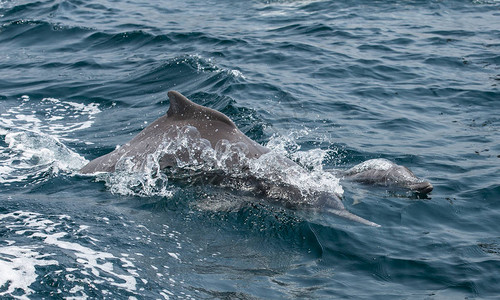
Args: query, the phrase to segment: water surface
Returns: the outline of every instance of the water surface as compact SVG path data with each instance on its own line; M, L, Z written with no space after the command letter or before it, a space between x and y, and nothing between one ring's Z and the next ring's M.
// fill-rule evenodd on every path
M292 298L425 299L495 298L499 294L500 266L500 181L500 88L500 5L498 1L208 1L0 1L0 296L7 298L126 298L203 299L207 298L274 299ZM371 158L385 158L406 166L433 183L435 190L425 198L341 181L346 209L383 226L375 229L330 216L310 216L269 204L257 197L213 186L188 186L170 181L156 189L137 187L137 182L107 175L103 177L83 176L76 171L88 161L107 153L126 142L168 109L167 90L177 90L198 103L225 112L250 138L322 172L347 168Z

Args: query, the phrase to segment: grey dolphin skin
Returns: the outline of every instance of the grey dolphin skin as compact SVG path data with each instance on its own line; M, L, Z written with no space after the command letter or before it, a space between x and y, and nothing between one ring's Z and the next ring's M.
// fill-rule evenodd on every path
M171 103L167 113L153 122L128 142L110 153L92 160L79 171L83 174L89 174L99 172L114 172L118 164L125 158L129 159L135 166L139 166L148 160L148 156L158 150L166 140L172 140L178 138L175 128L185 128L194 127L204 141L207 141L214 150L223 140L233 144L244 144L246 158L257 159L271 150L252 140L242 133L228 117L220 112L194 103L176 91L171 91L167 94ZM267 181L250 175L242 180L253 183L253 190L287 207L294 208L304 207L304 201L310 205L305 208L326 212L367 225L379 227L379 225L351 213L346 210L340 197L335 193L316 192L308 196L314 198L305 200L300 198L303 194L299 187L286 183L277 183L273 181ZM164 170L170 167L176 167L176 158L165 154L159 160L160 169ZM299 167L296 163L282 156L279 160L279 164L285 169L289 167ZM354 178L361 178L361 173L352 172L348 173ZM223 174L222 177L231 177L231 174ZM218 182L218 180L212 179L207 182Z
M433 189L433 185L427 181L419 178L406 167L398 165L386 159L371 159L342 172L342 175L346 178L352 181L368 184L384 186L392 188L400 188L423 194L430 193Z
M215 110L194 103L181 94L172 90L168 94L170 105L167 113L149 125L130 141L110 153L92 160L79 171L84 174L89 174L99 172L114 172L117 166L123 158L128 158L137 166L148 159L148 155L154 153L162 144L166 140L176 138L175 131L171 128L182 128L188 126L196 128L202 138L208 141L214 150L220 142L225 140L232 144L244 144L246 157L250 159L257 159L271 150L246 137L227 116ZM245 180L252 183L255 188L253 190L287 207L294 208L302 208L305 201L309 203L308 209L320 210L368 225L378 227L379 225L351 213L346 210L339 196L335 193L316 192L313 199L306 199L310 201L301 200L302 191L298 187L285 183L274 184L275 182L259 179L249 175ZM175 159L166 155L160 158L160 169L176 166ZM278 160L284 169L299 165L283 156ZM219 182L219 179L212 179L208 182ZM222 175L230 178L231 174L223 174ZM215 177L219 175L208 174Z
M143 130L129 142L110 153L95 159L90 162L80 170L81 173L86 174L98 172L111 172L115 171L116 163L123 157L130 157L136 162L140 162L146 159L147 155L152 153L158 149L163 138L175 138L167 135L175 133L168 130L175 127L194 126L200 133L201 137L209 141L213 149L220 140L226 140L232 143L244 143L248 148L247 158L257 158L271 150L257 143L249 138L239 130L233 122L225 115L217 111L197 104L191 101L181 94L175 91L169 91L168 95L170 102L170 106L167 114L157 119ZM162 161L161 167L174 166L168 159Z

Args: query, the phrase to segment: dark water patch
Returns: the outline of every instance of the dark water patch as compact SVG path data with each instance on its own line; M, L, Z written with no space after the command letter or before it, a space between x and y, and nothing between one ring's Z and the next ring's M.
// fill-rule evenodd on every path
M158 32L156 28L152 26L149 26L146 24L126 23L116 26L116 27L119 31L124 32L132 32L143 31L151 33L153 33ZM165 36L160 34L159 34L156 36Z
M28 94L40 99L46 95L44 93L40 93L40 89L44 89L45 86L53 82L49 80L33 80L29 82L25 82L22 77L21 79L6 81L3 82L3 91L10 96L15 98L19 98L23 95Z
M149 33L140 28L139 30L129 31L113 34L102 32L97 32L88 37L82 45L89 44L92 46L88 49L92 51L109 50L126 47L130 52L144 47L173 46L177 47L187 44L190 48L193 44L201 44L213 47L229 47L247 43L243 39L221 38L209 35L199 32L173 32L166 34L155 34Z
M415 43L415 40L412 38L395 38L397 39L393 39L385 42L388 44L397 45L399 45L406 46Z
M386 66L379 65L375 66L367 65L363 64L351 65L346 68L350 74L350 78L362 78L373 79L382 81L386 81L397 82L413 80L418 78L418 75L410 71L409 67L401 66Z
M234 77L230 76L225 72L219 72L209 77L202 81L197 83L198 87L203 89L218 90L224 90L234 82Z
M331 27L325 24L312 24L308 25L294 24L283 26L269 31L274 32L282 34L297 34L318 37L330 37L339 36L343 33L335 30ZM350 34L343 32L347 35Z
M485 209L490 207L494 209L498 208L500 205L500 201L498 201L500 193L500 185L492 185L486 187L478 188L472 191L468 191L462 194L461 196L466 199L476 199L483 205ZM493 168L487 175L492 175L498 168ZM481 183L482 176L478 176L475 181ZM486 185L484 183L482 184L476 184L480 186Z
M17 64L7 63L0 64L0 67L2 67L2 69L7 69L5 70L12 69L28 69L34 66L36 64L32 62L28 63L21 63L21 62ZM49 64L49 68L52 66L50 65L54 66L58 64L57 63L55 64Z
M299 43L281 43L278 45L276 45L276 48L281 50L284 52L291 52L304 53L302 54L308 53L309 56L312 53L317 53L319 56L322 51L319 49L313 46L307 44Z
M102 70L104 70L102 69L108 70L114 67L111 65L104 66L98 63L94 60L86 60L84 61L80 61L76 62L71 65L71 68L82 69Z
M427 42L432 45L446 45L450 43L455 43L459 41L461 41L460 40L449 37L445 37L433 36L435 37L430 37L425 39L425 42Z
M411 224L414 226L420 224L453 224L455 220L456 216L450 213L449 203L442 201L413 200L404 207L400 212L401 216L401 222L404 224Z
M240 38L219 37L211 35L206 33L200 32L173 32L167 35L173 42L178 43L196 43L215 46L226 47L240 45L244 45L248 44L244 39Z
M127 85L129 88L123 90L114 96L127 97L144 94L146 91L152 92L165 97L167 91L174 88L178 90L185 91L200 89L212 89L217 90L222 89L235 80L229 71L221 69L209 61L197 56L184 56L173 58L163 62L153 61L144 62L126 77L116 82L118 86ZM136 87L130 90L130 86Z
M316 71L312 74L313 78L331 79L334 78L342 78L342 79L348 76L348 71L343 67L333 67L325 66L327 67L322 67L318 70Z
M387 74L387 76L392 76L391 80L394 82L408 81L413 80L419 78L419 75L415 73L411 70L411 68L404 66L391 66L377 65L372 68L378 72Z
M141 65L140 68L130 75L129 83L141 84L168 83L172 86L176 86L182 83L189 83L193 79L187 79L199 74L208 73L206 74L215 73L221 70L206 60L196 56L187 55L174 58L162 63L158 67L158 62L153 60Z
M325 112L325 110L330 110L333 112L345 115L344 118L356 118L361 116L365 116L370 113L366 108L358 103L349 103L342 101L337 100L335 101L331 101L327 103L317 104L319 103L311 103L311 108L313 112ZM340 120L337 121L340 122Z
M121 48L125 46L129 50L127 51L132 51L154 41L154 42L167 43L172 41L164 37L158 38L152 35L139 30L139 31L126 32L115 34L110 34L99 32L93 34L86 38L84 44L91 46L87 49L90 51L97 51L114 49Z
M497 71L500 67L500 55L497 55L493 53L482 53L481 55L477 54L474 54L470 55L470 58L475 58L473 59L477 60L477 64L479 64L486 68L491 68Z
M88 33L88 30L76 27L68 27L57 25L42 21L26 21L22 20L8 23L3 25L0 37L0 41L3 43L7 43L21 47L28 47L49 45L54 46L54 44L66 44L68 39L77 39Z
M452 87L448 86L430 86L427 88L417 87L406 92L410 93L414 93L418 96L433 99L433 101L445 103L451 103L462 106L462 108L467 107L490 107L498 95L498 92L489 90L476 90L466 89L460 86L458 87ZM481 102L477 100L481 98ZM397 92L401 94L401 91ZM447 109L443 107L442 109Z
M62 83L61 82L57 83L52 80L48 80L42 83L40 82L32 82L26 83L26 87L23 91L23 95L25 92L35 98L44 98L44 96L48 94L54 97L59 97L78 98L82 93L84 94L89 91L93 91L102 88L102 84L97 83L81 82L73 82L72 84ZM96 97L100 97L102 96L96 93ZM17 83L18 85L23 86L22 84Z
M360 51L364 51L369 52L373 51L377 52L388 53L396 53L398 52L388 46L382 45L375 45L365 44L357 47Z
M290 135L291 145L308 155L321 151L329 152L322 168L347 168L371 158L386 158L409 167L414 173L431 181L435 189L425 198L344 182L344 203L348 210L382 225L377 231L335 217L302 215L262 204L259 199L203 186L196 189L172 182L173 197L136 197L113 194L105 183L55 170L31 170L35 173L20 182L2 186L0 198L1 260L12 267L3 277L32 265L38 273L31 286L14 291L16 296L32 298L69 297L174 298L356 298L360 299L441 298L494 298L498 293L498 184L498 83L497 3L486 1L456 1L434 2L416 0L408 2L259 1L234 3L172 2L163 3L74 1L2 2L0 8L1 121L0 161L15 160L5 136L11 131L34 129L64 137L63 144L88 159L108 153L131 138L168 109L167 90L177 89L199 103L224 111L249 137L262 143ZM45 99L52 99L99 107L89 127L65 134L79 116L69 108L59 114L44 114L45 109L55 109ZM101 254L95 261L113 267L96 273L76 259L82 254L63 245L81 246ZM43 225L57 222L53 238L61 244L48 244L43 236L30 238L31 233L51 234ZM135 276L136 284L127 290L119 276ZM15 163L0 166L0 181L14 175L5 171ZM207 194L212 196L208 211L197 206L207 201ZM219 200L242 205L223 208ZM13 261L37 257L17 267ZM3 285L0 297L14 297L4 293L8 287ZM60 265L43 265L51 259Z
M464 68L464 66L468 63L464 63L463 59L459 57L432 57L424 60L424 63L431 65L433 65L452 68Z
M354 95L358 96L364 99L364 102L368 101L376 103L378 105L382 106L385 104L375 101L378 100L385 100L389 101L399 98L399 95L393 91L382 87L373 87L367 84L363 84L350 93ZM379 115L383 115L383 112L379 111L376 111ZM375 71L371 71L373 75ZM355 70L359 70L357 67Z
M35 18L40 16L44 16L48 15L57 9L57 4L53 1L35 1L35 2L17 5L14 5L10 7L6 7L5 11L0 10L2 20L9 21L16 19L30 19Z
M425 33L430 34L431 34L448 37L452 36L453 37L461 37L459 38L467 37L471 37L475 35L476 35L476 33L471 31L461 30L440 30L438 31L429 31Z
M494 256L500 256L500 240L496 239L490 239L488 240L484 240L480 242L477 246L483 251Z
M251 63L260 63L263 61L269 62L268 63L273 66L273 69L291 69L300 65L303 65L303 62L299 62L295 60L295 56L291 54L281 52L272 48L264 47L266 48L260 48L255 50L253 57L248 61Z
M108 70L116 68L116 66L112 64L102 64L92 59L83 60L69 63L51 62L44 64L38 66L43 69L54 70L77 69L80 70L82 69L97 70ZM24 68L28 68L29 66L16 65L13 67Z
M376 126L383 130L389 130L393 132L397 132L399 131L404 133L415 132L422 130L422 129L427 130L431 130L434 126L421 121L408 119L403 117L404 118L399 118L391 119L378 123Z
M390 265L394 268L385 272L391 274L390 281L394 280L394 276L396 277L396 281L405 286L411 286L416 290L422 290L424 286L427 291L446 289L450 292L454 291L456 293L469 293L476 294L477 292L476 284L469 279L461 277L459 278L463 278L457 281L450 281L446 275L442 275L440 271L444 269L450 269L445 265L438 263L434 266L424 261L413 260L398 258L381 258L380 261L384 266ZM456 272L455 276L459 276L467 273L467 269ZM414 272L408 272L404 270L414 270ZM399 271L394 272L395 269Z
M383 64L382 61L381 61L377 59L372 59L360 58L355 61L359 63L360 64L370 66L377 66Z
M88 8L96 10L103 10L105 11L109 9L105 6L101 4L95 3L91 3L84 6L87 8ZM81 2L80 4L82 4Z
M399 65L388 65L381 61L372 59L358 59L355 65L336 67L323 67L315 72L314 74L320 78L330 78L328 77L343 79L349 78L358 79L361 77L367 77L382 80L389 80L394 83L398 82L415 80L419 78L419 75L415 73L410 67Z

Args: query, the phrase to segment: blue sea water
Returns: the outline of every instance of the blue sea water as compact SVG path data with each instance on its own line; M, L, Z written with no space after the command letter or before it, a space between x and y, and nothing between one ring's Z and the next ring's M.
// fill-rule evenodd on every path
M0 297L7 299L274 299L295 298L318 299L346 298L363 299L492 299L500 296L500 1L224 1L160 1L0 0ZM342 189L347 210L381 225L379 229L333 217L309 218L300 212L269 204L259 197L209 185L189 185L169 180L154 184L117 174L83 176L77 172L87 161L114 150L168 110L168 90L176 90L200 104L222 111L249 137L304 164L307 169L326 174L333 169L345 169L372 158L385 158L410 168L415 174L432 182L434 190L426 197L347 182L320 183Z

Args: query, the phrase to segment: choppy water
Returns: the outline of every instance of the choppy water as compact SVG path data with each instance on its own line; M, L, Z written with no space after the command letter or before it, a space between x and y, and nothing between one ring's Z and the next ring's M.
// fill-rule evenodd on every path
M0 297L5 298L187 298L271 299L291 298L422 299L496 298L500 292L500 178L500 3L496 1L140 1L0 1ZM212 186L184 184L167 180L156 188L112 175L97 178L76 173L87 162L122 145L168 109L167 90L179 90L194 101L224 112L251 138L326 174L329 169L347 168L370 158L386 158L408 167L433 183L435 189L426 199L350 183L329 183L344 191L344 203L350 211L383 226L377 229L336 218L310 219L297 212L265 204L260 198Z

